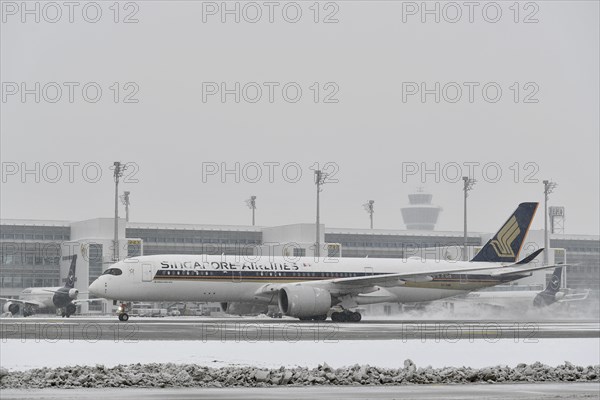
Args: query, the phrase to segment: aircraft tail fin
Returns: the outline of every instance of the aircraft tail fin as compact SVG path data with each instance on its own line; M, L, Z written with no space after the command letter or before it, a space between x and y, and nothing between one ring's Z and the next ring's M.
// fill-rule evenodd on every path
M538 202L528 202L526 203L521 203L500 229L485 245L475 256L471 261L482 262L516 262L528 231L538 206Z
M69 288L73 288L75 283L75 277L76 265L77 255L73 255L69 271L67 277L65 285L65 287Z
M555 268L551 277L544 291L538 293L534 299L534 306L538 307L542 307L547 306L556 302L558 298L557 293L559 292L561 285L561 281L563 266Z
M544 291L546 293L554 295L555 294L560 290L561 284L562 273L563 267L558 267L556 268L555 268L551 277Z

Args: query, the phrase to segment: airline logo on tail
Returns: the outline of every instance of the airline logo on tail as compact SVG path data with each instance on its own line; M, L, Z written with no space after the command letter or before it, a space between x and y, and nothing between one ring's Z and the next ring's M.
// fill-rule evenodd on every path
M66 287L72 288L74 287L75 279L75 271L76 267L77 255L73 255L70 267L66 281Z
M499 257L516 257L512 248L512 244L521 232L515 215L513 215L500 231L499 231L497 235L497 239L492 240L490 244L494 249L496 253Z
M486 262L509 262L513 263L517 261L518 255L523 245L526 236L536 211L538 203L532 202L520 203L517 208L501 227L499 231L493 236L473 258L471 261Z
M563 271L559 271L558 273L555 271L552 276L549 283L549 287L554 290L556 291L559 290L561 284L560 273Z
M70 272L67 278L67 285L69 286L73 286L74 284L74 273Z

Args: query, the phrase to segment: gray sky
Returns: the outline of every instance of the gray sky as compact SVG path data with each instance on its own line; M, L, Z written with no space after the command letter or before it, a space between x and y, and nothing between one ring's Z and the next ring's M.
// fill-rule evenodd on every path
M112 215L114 192L110 166L114 160L133 163L120 190L131 190L132 221L222 224L249 224L250 212L243 202L252 194L258 196L257 225L273 225L314 221L315 191L311 167L316 163L333 173L340 182L325 184L321 202L322 222L331 227L368 227L368 217L361 205L374 198L376 228L404 229L400 208L408 202L407 194L422 186L434 195L434 202L443 207L437 230L462 230L462 184L453 178L469 173L467 163L478 163L473 172L478 182L470 196L470 230L494 231L521 201L543 201L542 179L552 179L559 184L549 204L566 206L566 233L599 234L599 2L590 1L521 3L517 24L513 2L497 2L503 13L496 24L484 20L484 1L474 10L472 23L465 7L457 24L448 22L456 13L439 2L440 22L407 13L422 2L321 2L317 24L311 2L297 2L303 13L298 23L287 22L281 14L286 2L277 3L271 24L266 6L260 22L249 23L256 10L241 8L240 24L230 14L224 24L218 15L202 14L218 3L140 1L122 6L116 24L110 2L98 2L103 13L98 23L85 22L81 13L86 1L73 11L74 22L69 24L67 7L58 23L49 23L56 10L40 10L39 24L29 15L23 24L20 12L4 1L1 36L1 149L2 169L1 218L21 218L78 220ZM208 95L205 89L218 87L224 81L230 90L240 81L240 103L233 96ZM81 88L92 81L103 90L99 102L85 101ZM240 162L239 183L233 175L205 175L212 166L232 168ZM439 81L439 104L433 92L425 97L407 92L423 84L432 90ZM40 81L40 103L29 93L22 102L21 84L32 90ZM39 184L34 173L21 176L23 167L33 169L40 163ZM77 82L71 104L65 82ZM139 22L126 24L121 19L132 12ZM303 90L298 102L291 103L295 86ZM65 163L76 163L72 183ZM62 87L62 97L54 104L55 85ZM421 176L422 169L434 170L439 167L438 182L434 173ZM262 166L262 177L254 184L256 165ZM135 103L123 102L136 87ZM286 18L293 19L296 10L288 4ZM94 182L96 162L102 169L102 176ZM324 16L332 14L338 23L323 23ZM119 82L118 103L114 103L114 82ZM544 226L540 212L532 228ZM486 18L493 19L496 11L488 5ZM335 91L336 104L323 101ZM281 88L290 82L288 96L286 101ZM492 103L498 86L503 91L498 101ZM273 82L273 103L266 82ZM258 85L263 95L253 104ZM56 179L56 164L61 165L62 176ZM269 182L269 162L273 167L273 182ZM298 164L303 176L294 182ZM523 23L527 16L538 23ZM95 12L88 6L88 20Z

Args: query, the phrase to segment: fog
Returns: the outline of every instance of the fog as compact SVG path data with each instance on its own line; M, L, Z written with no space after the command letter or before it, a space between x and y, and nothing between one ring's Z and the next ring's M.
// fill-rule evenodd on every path
M462 175L479 181L469 195L470 230L489 232L521 201L542 201L544 178L558 183L550 204L566 206L566 233L599 234L599 44L598 1L520 3L516 10L510 3L454 9L433 1L429 15L418 2L366 2L278 3L273 10L228 1L229 13L214 2L143 2L101 3L93 7L80 2L75 8L28 3L30 13L21 7L26 3L2 2L1 49L1 131L2 185L1 218L80 220L112 215L114 186L110 167L114 161L129 163L119 189L131 191L131 221L218 224L250 224L250 213L243 200L257 195L257 224L266 226L315 221L314 168L331 174L321 194L321 221L330 227L368 227L368 217L361 205L375 199L375 228L404 229L400 208L407 203L407 195L421 186L434 195L433 202L443 207L437 230L462 230ZM543 227L538 217L531 228Z

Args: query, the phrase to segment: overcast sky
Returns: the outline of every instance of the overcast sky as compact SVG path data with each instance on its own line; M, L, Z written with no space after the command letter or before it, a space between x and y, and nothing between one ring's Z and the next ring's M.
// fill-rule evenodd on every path
M257 9L240 4L240 23L216 10L222 3L139 1L121 5L117 16L111 2L99 2L101 17L94 23L96 9L83 1L74 10L71 24L68 9L40 9L40 23L21 11L21 3L2 2L1 53L2 102L1 106L2 218L79 220L113 216L114 186L109 168L114 160L131 163L119 190L131 190L131 221L212 224L250 224L250 211L243 201L251 195L257 195L257 225L277 225L315 221L315 188L311 167L317 163L338 181L326 184L321 195L321 221L330 227L368 228L368 216L361 206L369 199L375 200L375 228L404 229L400 209L409 202L407 195L421 186L434 195L434 203L443 207L437 230L462 230L462 175L467 175L471 164L477 182L469 197L470 230L494 232L520 201L543 201L543 178L558 182L549 204L566 206L565 233L599 234L599 7L596 1L540 1L514 9L513 2L497 2L502 14L496 18L497 7L483 2L472 10L451 8L439 2L440 21L418 9L422 3L347 1L320 3L318 15L312 1L274 4L272 24L266 5L258 22ZM234 172L221 177L222 167L234 170L239 165L239 183ZM543 214L539 212L532 228L543 228ZM239 103L235 103L235 82L240 82ZM232 91L221 99L221 82ZM39 173L22 174L24 168L35 170L39 162ZM93 102L98 87L103 91L97 102ZM263 176L256 178L257 165L261 166ZM96 165L101 167L102 176L96 178ZM298 7L303 13L293 24ZM87 101L81 90L87 83ZM138 23L123 23L126 17ZM429 90L422 100L421 89Z

